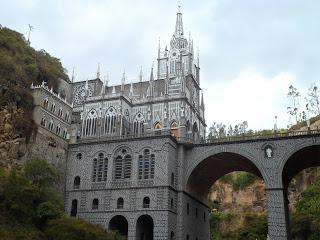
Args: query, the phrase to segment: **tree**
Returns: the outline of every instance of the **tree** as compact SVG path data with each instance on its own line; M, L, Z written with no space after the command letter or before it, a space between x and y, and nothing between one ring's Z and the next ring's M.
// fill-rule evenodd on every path
M227 133L228 136L232 136L233 134L233 127L230 125L229 125Z
M320 92L316 84L317 83L312 83L309 89L308 90L308 94L307 92L308 98L306 98L306 99L309 105L311 112L315 114L320 115Z
M289 91L287 95L287 97L291 99L292 101L292 106L288 106L287 109L287 113L295 117L296 123L298 123L299 119L299 100L300 94L297 89L292 85L289 86Z

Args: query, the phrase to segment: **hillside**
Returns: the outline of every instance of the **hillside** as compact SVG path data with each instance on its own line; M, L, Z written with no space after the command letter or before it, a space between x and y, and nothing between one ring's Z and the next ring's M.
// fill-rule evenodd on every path
M19 164L19 159L25 154L27 146L26 145L35 129L32 119L33 101L30 89L31 83L38 84L44 81L55 90L60 80L69 81L66 71L62 66L60 60L52 56L44 50L37 51L29 45L22 34L7 28L0 25L0 164L5 166Z

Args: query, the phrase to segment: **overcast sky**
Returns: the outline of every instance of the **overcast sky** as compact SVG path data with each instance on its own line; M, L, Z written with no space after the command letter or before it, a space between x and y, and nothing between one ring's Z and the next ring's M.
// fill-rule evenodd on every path
M284 127L289 123L286 109L288 102L286 95L290 84L296 86L303 96L312 82L318 82L320 78L320 50L319 46L320 32L320 1L314 0L203 0L193 1L181 2L183 16L184 30L187 37L190 31L196 47L200 49L201 80L206 106L206 118L208 126L215 122L222 122L226 124L235 124L245 120L249 122L249 128L256 129L273 128L276 114L278 118L278 125ZM70 75L74 67L77 81L94 77L100 61L102 76L109 74L111 83L119 83L124 68L127 74L128 81L136 81L141 66L147 79L153 61L156 61L158 41L160 36L162 48L169 43L174 30L178 2L171 0L80 0L76 1L66 0L12 0L8 1L0 0L0 24L26 34L30 23L35 28L31 34L31 45L37 49L44 49L54 56L60 59Z

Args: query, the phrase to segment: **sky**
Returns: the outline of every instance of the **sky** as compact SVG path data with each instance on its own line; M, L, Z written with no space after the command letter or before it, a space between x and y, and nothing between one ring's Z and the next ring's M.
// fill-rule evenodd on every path
M319 46L320 32L320 0L206 0L189 1L157 0L80 0L76 1L66 0L0 0L0 24L20 32L28 36L28 23L34 27L30 37L31 46L37 49L44 49L52 55L60 59L70 77L74 68L76 81L94 78L99 62L102 76L109 75L110 84L116 84L120 82L123 71L125 70L128 82L137 81L141 66L146 80L149 76L152 63L156 62L159 37L162 48L169 43L174 31L177 6L181 5L185 35L191 34L195 47L199 48L201 73L200 84L204 93L207 126L211 126L213 122L221 122L227 125L248 121L249 128L257 130L274 128L276 115L278 127L287 127L289 118L286 109L291 103L286 96L290 85L294 85L300 91L301 97L301 110L305 105L304 98L310 85L314 82L319 86L320 72L320 50Z

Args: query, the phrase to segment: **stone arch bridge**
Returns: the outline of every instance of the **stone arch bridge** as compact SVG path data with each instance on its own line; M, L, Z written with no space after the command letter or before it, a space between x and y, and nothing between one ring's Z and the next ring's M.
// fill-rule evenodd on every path
M184 174L181 175L181 185L185 187L184 190L192 196L204 202L206 201L210 188L214 182L224 175L234 171L244 171L252 173L263 179L265 183L266 189L268 220L268 233L271 239L290 239L287 192L289 183L295 175L306 168L320 166L320 131L307 131L305 132L294 132L283 134L276 134L268 136L260 136L234 139L225 139L202 143L193 145L190 149L183 151L184 167Z
M165 239L176 240L191 239L206 240L210 238L209 228L207 198L210 188L217 179L230 172L237 171L246 171L254 174L265 180L268 218L268 233L271 240L290 240L287 192L288 185L293 177L302 170L311 167L320 166L320 131L307 131L261 136L242 137L227 139L217 139L200 143L195 143L187 139L177 138L166 132L129 138L120 136L116 138L85 139L69 145L66 169L66 193L65 202L66 210L70 215L81 217L102 225L108 229L117 230L130 240L151 239L161 240ZM119 163L119 155L129 156L128 161ZM97 165L97 159L102 159L101 164Z

